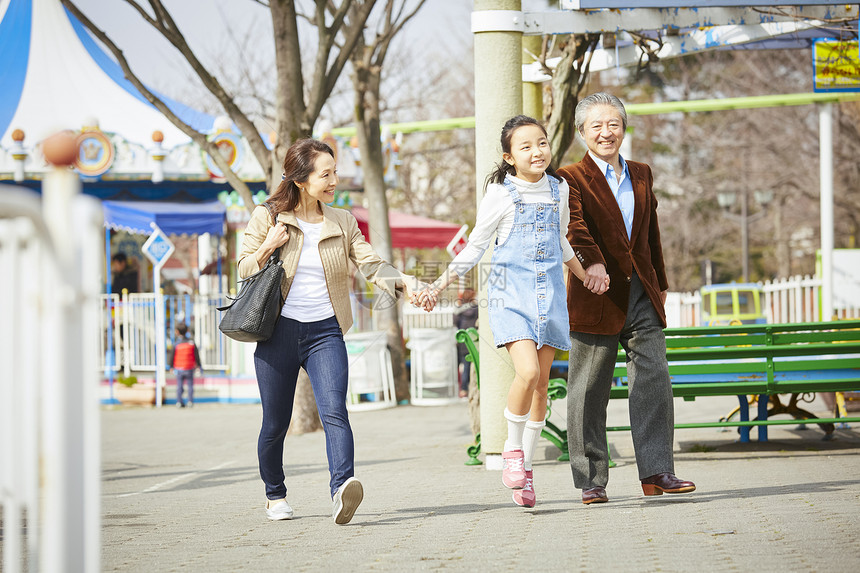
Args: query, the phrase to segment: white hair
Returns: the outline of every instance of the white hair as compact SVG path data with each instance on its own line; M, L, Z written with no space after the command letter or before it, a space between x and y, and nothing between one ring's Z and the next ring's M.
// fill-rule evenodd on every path
M582 99L575 108L574 123L576 130L581 133L583 129L586 118L591 108L600 105L606 105L614 107L619 113L623 124L623 128L626 132L627 126L627 115L623 103L615 96L605 92L599 92L590 95Z

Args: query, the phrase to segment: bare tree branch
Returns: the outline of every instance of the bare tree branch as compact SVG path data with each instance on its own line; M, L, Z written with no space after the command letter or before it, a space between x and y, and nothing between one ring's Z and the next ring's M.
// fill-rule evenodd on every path
M316 118L325 101L332 91L346 64L349 60L351 53L364 33L364 28L375 4L376 0L364 0L351 18L348 26L342 26L340 30L344 35L343 45L336 58L327 73L320 74L321 83L315 84L322 87L308 104L308 112ZM344 17L338 20L343 24ZM344 0L344 4L349 3Z
M251 192L247 185L231 170L229 165L213 143L208 140L205 135L194 129L177 117L164 102L145 86L141 80L133 73L123 53L109 37L81 12L77 6L70 0L61 0L64 6L91 32L108 48L117 60L125 76L140 93L180 130L191 138L199 147L207 152L224 175L233 188L237 190L245 203L251 210L254 204Z
M183 55L205 86L220 103L228 115L244 135L260 165L267 174L271 171L271 157L268 148L253 123L236 104L234 100L199 60L190 47L170 14L159 0L150 0L150 4L156 16L155 20L145 16L146 21L152 25ZM126 2L136 8L142 15L145 11L133 0L126 0Z

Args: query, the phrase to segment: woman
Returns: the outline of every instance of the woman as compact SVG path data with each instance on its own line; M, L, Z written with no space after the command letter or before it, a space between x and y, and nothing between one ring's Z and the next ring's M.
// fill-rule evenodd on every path
M283 307L272 337L267 341L258 343L255 353L255 366L263 411L262 426L258 442L259 465L267 496L266 513L269 520L291 519L293 511L286 499L283 465L283 444L290 422L299 368L303 367L310 378L326 438L334 521L338 524L348 524L363 497L363 486L354 476L354 444L346 408L348 360L343 335L353 325L349 296L349 261L353 262L365 277L391 295L402 288L412 297L411 278L402 274L378 256L362 237L355 219L349 211L329 207L338 181L334 154L328 144L305 138L293 144L285 154L283 180L265 204L255 209L248 224L238 262L239 274L243 279L257 272L278 247L285 274L281 287ZM270 210L277 214L276 225L272 221Z

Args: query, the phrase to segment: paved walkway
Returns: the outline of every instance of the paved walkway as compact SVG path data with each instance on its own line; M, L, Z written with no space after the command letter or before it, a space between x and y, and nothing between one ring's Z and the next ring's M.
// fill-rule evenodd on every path
M847 572L860 570L860 428L837 431L837 439L825 443L817 426L799 432L796 426L770 427L770 443L737 444L735 431L676 430L676 473L697 483L699 490L690 495L643 498L639 488L629 433L611 433L612 455L619 466L611 471L608 504L583 506L566 464L553 461L553 447L540 448L534 476L539 502L533 510L515 507L497 472L463 465L469 435L466 404L437 407L405 407L350 415L357 438L357 475L365 486L365 498L351 525L332 524L323 433L287 437L285 460L289 500L297 515L292 521L272 522L265 520L263 487L257 472L255 443L260 421L259 405L201 405L189 410L110 407L103 410L103 571L182 571L586 571L814 571ZM737 403L733 398L701 398L694 402L676 401L677 421L717 419ZM612 401L609 424L625 424L626 401ZM810 409L823 415L827 409L818 401ZM565 413L558 403L553 416Z

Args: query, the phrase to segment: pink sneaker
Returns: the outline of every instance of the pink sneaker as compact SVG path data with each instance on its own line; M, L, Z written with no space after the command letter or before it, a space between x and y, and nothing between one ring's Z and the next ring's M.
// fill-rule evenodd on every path
M514 503L520 506L531 508L535 506L536 500L536 496L533 485L533 470L525 470L526 480L526 484L522 489L514 491L512 495Z
M522 489L526 483L526 474L524 468L524 455L522 450L514 450L502 452L503 464L502 481L505 486L512 489Z

